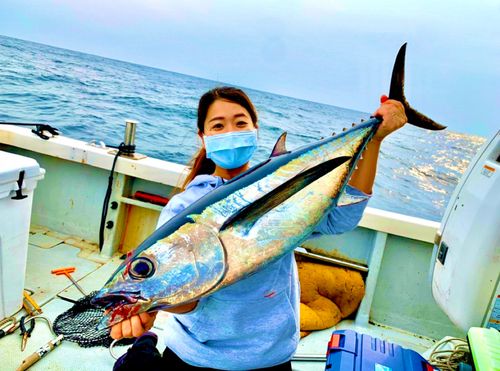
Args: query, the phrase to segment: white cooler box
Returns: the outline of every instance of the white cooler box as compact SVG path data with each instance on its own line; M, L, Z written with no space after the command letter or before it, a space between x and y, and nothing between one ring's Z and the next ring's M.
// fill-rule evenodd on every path
M40 167L36 160L6 152L0 151L0 320L13 314L22 308L28 248L28 241L33 197L33 193L38 181L44 178L45 170Z

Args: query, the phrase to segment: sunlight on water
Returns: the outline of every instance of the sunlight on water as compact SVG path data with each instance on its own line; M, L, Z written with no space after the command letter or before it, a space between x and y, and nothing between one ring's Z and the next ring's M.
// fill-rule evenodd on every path
M465 172L471 160L486 140L483 138L449 131L437 132L428 132L421 135L421 130L407 125L403 130L407 132L409 138L415 136L410 149L407 142L403 141L399 132L386 140L394 144L394 148L391 152L391 162L398 161L398 166L392 166L392 179L402 182L403 186L406 190L406 196L391 194L393 200L399 199L402 203L401 207L387 199L383 202L389 202L399 212L433 220L440 221L449 199L460 178ZM425 216L415 210L409 213L401 211L406 209L410 206L427 210ZM388 183L384 174L379 174L377 180L377 186ZM379 200L373 200L371 206L382 208L388 210ZM411 152L402 152L399 148L404 148ZM424 206L432 204L432 208Z

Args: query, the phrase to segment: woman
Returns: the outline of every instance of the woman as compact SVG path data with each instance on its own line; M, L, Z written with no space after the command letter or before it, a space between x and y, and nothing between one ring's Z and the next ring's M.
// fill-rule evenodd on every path
M166 349L162 361L154 347L155 339L149 336L140 337L128 355L117 362L115 370L124 370L135 364L133 359L154 364L159 369L176 365L185 369L251 370L256 369L291 370L291 359L296 350L299 338L299 309L300 291L294 254L288 254L284 258L251 276L195 302L167 309L172 314L168 317L165 330ZM180 194L174 196L162 212L157 227L162 225L197 200L224 183L249 169L249 161L257 146L257 115L252 103L243 91L229 87L211 89L200 99L198 113L198 134L204 145L191 162L192 168L183 185ZM374 135L350 180L347 192L354 195L370 195L373 187L381 142L385 137L405 124L406 118L402 104L382 96L381 105L374 115L383 117L383 121ZM356 228L368 201L364 201L360 203L333 210L318 227L315 234L340 234ZM152 327L156 314L143 313L114 326L110 335L115 339L126 337L139 337Z

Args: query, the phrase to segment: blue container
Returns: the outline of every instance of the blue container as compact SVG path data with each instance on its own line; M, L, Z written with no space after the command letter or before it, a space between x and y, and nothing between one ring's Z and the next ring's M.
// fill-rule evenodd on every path
M334 331L328 346L327 354L326 371L428 371L439 370L431 365L421 356L416 352L388 342L349 330Z

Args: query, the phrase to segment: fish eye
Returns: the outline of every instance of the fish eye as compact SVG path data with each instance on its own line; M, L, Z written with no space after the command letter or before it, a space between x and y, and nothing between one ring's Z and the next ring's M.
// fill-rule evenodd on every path
M138 258L131 263L129 271L130 276L134 279L142 279L147 278L153 275L155 271L154 265L149 259L141 257L142 258Z

